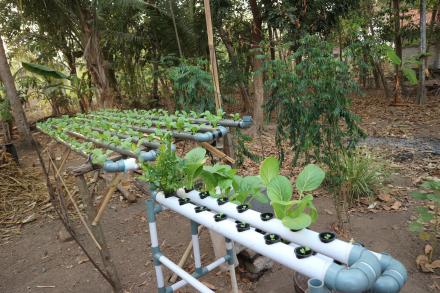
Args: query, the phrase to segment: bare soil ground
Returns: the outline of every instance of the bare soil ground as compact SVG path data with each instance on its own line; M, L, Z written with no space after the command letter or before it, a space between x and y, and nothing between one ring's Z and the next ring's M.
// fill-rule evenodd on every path
M423 252L424 243L407 230L408 221L414 212L414 203L407 195L426 176L440 176L440 155L421 150L413 145L397 145L393 143L377 143L370 145L371 149L387 161L391 174L389 181L382 193L388 195L387 200L371 199L361 203L351 211L352 236L355 241L362 243L372 250L379 252L386 251L401 261L408 269L409 279L402 293L439 292L440 278L438 274L420 273L416 266L415 257ZM0 292L111 292L110 287L85 257L75 242L58 240L58 231L63 228L53 212L38 213L35 221L18 227L20 234L3 240L0 246ZM106 238L126 292L155 292L155 277L149 249L149 238L144 203L145 195L136 193L140 197L136 203L129 204L115 195L103 218L103 225ZM428 140L440 139L440 98L432 98L430 104L423 108L418 106L388 107L381 96L373 92L366 96L353 100L354 110L363 117L362 125L369 135L376 137L392 137ZM163 212L158 217L159 236L162 250L176 263L190 241L190 228L187 220L171 212ZM244 292L294 292L292 272L276 264L257 281L250 281L244 272L239 274L239 287ZM319 231L329 230L336 219L331 197L323 189L317 196L315 201L320 213L318 221L312 228ZM273 129L270 125L261 138L256 138L250 146L254 151L265 156L276 153ZM216 271L201 279L218 292L229 292L229 275ZM208 232L204 229L201 235L202 259L205 264L213 260L211 245ZM22 151L21 158L26 169L37 163L36 156ZM240 171L243 175L257 172L256 164L247 160ZM284 175L296 175L298 170L285 164ZM75 165L84 160L74 155L68 164ZM92 246L84 232L79 237L87 242L88 248ZM42 144L47 144L47 139L39 135L35 135ZM193 261L189 258L186 268L191 270ZM180 292L194 292L190 287ZM73 187L73 180L69 179L67 184Z

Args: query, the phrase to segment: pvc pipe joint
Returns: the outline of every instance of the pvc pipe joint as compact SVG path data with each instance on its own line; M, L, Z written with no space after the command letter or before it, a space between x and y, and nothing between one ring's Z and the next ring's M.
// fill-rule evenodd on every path
M242 128L247 128L251 126L253 122L253 120L251 116L243 116L242 119L243 120L239 122L239 127Z
M198 133L194 135L194 139L199 142L206 142L214 140L223 136L227 134L229 130L228 129L228 128L222 126L218 126L218 129L211 132L202 133Z
M330 293L330 291L325 287L324 282L318 279L309 279L308 282L308 292L311 293Z
M137 170L139 167L134 158L128 158L130 159L121 160L114 162L110 160L106 161L103 166L103 170L106 172L110 173L121 172L126 172L132 170Z

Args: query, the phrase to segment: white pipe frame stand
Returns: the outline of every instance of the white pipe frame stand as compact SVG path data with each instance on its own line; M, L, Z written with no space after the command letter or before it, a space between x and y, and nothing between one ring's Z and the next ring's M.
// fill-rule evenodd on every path
M151 248L155 269L158 291L160 293L172 293L189 284L199 292L206 293L212 293L214 292L201 282L198 279L225 263L228 263L231 278L232 290L233 293L238 293L238 287L235 272L235 267L233 251L233 242L225 237L225 239L227 250L225 256L214 261L206 266L202 266L198 230L199 223L195 221L191 220L191 229L193 248L193 254L195 265L195 271L192 275L185 271L162 254L159 245L156 221L156 214L168 208L157 203L152 199L146 200L147 212L151 242ZM179 276L181 280L166 287L165 284L162 268L162 264ZM154 198L155 192L152 192Z

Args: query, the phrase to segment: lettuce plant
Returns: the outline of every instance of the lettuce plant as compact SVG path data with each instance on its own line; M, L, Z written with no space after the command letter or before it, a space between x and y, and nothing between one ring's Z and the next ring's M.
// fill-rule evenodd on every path
M184 180L184 186L188 189L193 189L195 183L201 172L206 161L206 151L204 148L198 147L193 149L185 155L183 163Z
M236 173L236 170L227 165L220 164L216 164L212 166L204 166L202 171L200 175L203 180L204 186L206 191L208 191L213 195L217 195L217 191L219 191L219 195L223 197L228 197L231 192L233 187L232 185L234 177Z
M281 220L286 227L293 230L299 230L307 227L316 221L318 214L313 202L313 197L310 193L319 187L325 176L324 170L313 164L308 164L298 176L295 185L298 195L298 199L292 199L293 188L291 183L287 177L280 175L279 163L277 159L273 157L269 157L263 161L260 167L260 177L263 183L267 188L267 193L274 211L276 217Z

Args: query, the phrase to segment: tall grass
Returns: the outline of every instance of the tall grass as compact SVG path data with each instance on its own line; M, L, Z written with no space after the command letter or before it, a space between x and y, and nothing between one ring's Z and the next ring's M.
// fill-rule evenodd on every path
M382 186L383 182L387 175L385 168L385 163L380 158L373 156L368 150L360 149L352 153L343 155L338 158L338 162L331 168L328 182L331 188L336 192L341 192L345 193L345 199L350 205L364 197L371 197L375 195Z

